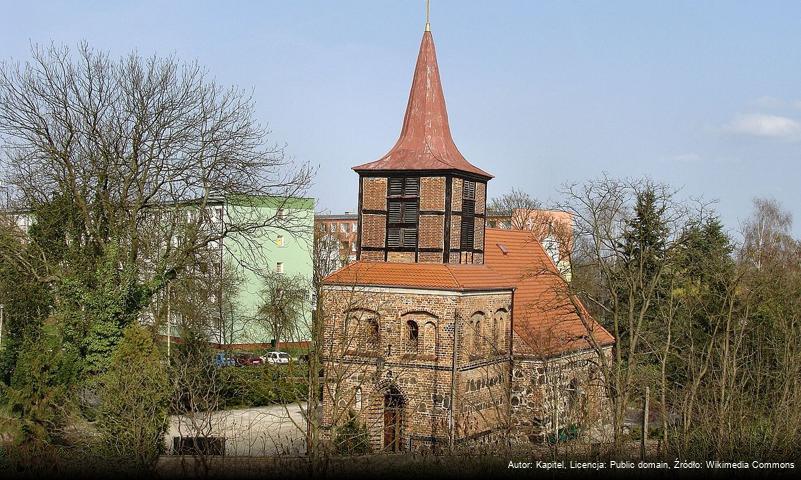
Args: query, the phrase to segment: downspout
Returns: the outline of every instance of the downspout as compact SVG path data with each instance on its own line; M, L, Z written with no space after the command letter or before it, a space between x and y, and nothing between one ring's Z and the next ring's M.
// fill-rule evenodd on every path
M508 419L507 442L509 447L511 447L512 414L512 407L511 403L514 372L514 353L513 340L514 336L513 332L514 322L514 299L516 288L513 288L511 292L511 299L509 319L509 367L510 365L509 374L508 397L507 401L508 405Z
M451 381L451 399L449 413L449 448L452 452L454 446L455 434L454 411L456 407L456 382L457 366L459 342L459 321L460 317L457 311L455 312L454 321L454 336L452 362Z

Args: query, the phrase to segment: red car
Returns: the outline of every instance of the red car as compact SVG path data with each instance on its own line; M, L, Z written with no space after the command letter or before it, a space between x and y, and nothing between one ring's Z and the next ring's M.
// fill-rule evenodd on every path
M233 357L234 360L238 366L252 366L263 365L263 360L259 356L251 354L245 353L240 353L238 354L234 354Z

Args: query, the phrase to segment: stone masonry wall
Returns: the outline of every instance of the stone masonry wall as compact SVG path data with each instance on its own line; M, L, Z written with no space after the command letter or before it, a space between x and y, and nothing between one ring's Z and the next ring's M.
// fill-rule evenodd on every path
M511 399L511 415L514 441L520 443L541 443L558 431L574 425L584 430L597 424L607 412L606 394L598 364L597 354L593 351L585 351L561 357L543 360L515 359L513 369ZM611 348L606 348L605 355L611 355Z
M457 439L497 430L507 417L498 414L508 408L508 390L503 379L508 377L508 322L498 329L506 332L500 346L486 344L495 338L489 329L477 356L472 350L474 343L464 340L471 337L471 320L478 312L488 318L486 325L492 325L492 314L510 309L511 292L465 295L451 295L434 292L419 293L386 289L378 291L356 287L351 289L326 286L323 291L324 331L323 350L326 380L323 392L323 425L328 428L346 421L351 410L368 427L372 447L376 450L383 448L384 396L391 391L397 391L403 396L402 444L406 448L427 450L447 442L450 434L450 409L455 405L451 395L454 349L454 332L457 325L461 344L459 348L454 423ZM418 341L415 349L409 339L408 321L418 325ZM376 321L378 330L378 341L371 343L369 327Z

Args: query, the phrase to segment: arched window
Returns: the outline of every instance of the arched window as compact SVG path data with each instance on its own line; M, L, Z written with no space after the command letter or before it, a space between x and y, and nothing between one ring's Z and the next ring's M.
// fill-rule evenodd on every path
M355 316L349 315L345 320L345 326L344 347L346 350L350 349L354 349L358 347L359 338L359 321Z
M469 336L468 340L465 344L465 348L474 356L478 356L483 355L484 351L484 320L485 316L483 312L476 312L471 317L468 327Z
M435 323L429 321L424 324L422 333L423 343L422 354L430 356L436 356L437 335Z
M419 345L419 333L418 324L412 320L408 320L406 323L406 352L409 353L417 354Z
M366 342L366 348L371 351L377 350L380 345L380 333L378 320L374 318L370 318L365 322L366 324L365 338Z
M498 352L506 352L508 347L507 344L507 335L508 313L506 309L501 308L496 311L493 317L493 332L492 336L493 340L493 348Z
M361 387L357 387L355 393L355 407L358 411L362 409L362 391Z

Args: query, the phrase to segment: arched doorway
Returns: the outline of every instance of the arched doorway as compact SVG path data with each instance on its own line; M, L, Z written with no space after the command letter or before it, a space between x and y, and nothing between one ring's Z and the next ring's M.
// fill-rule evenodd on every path
M383 445L384 451L391 452L397 452L402 450L402 434L404 398L396 388L391 387L384 396L384 440Z

